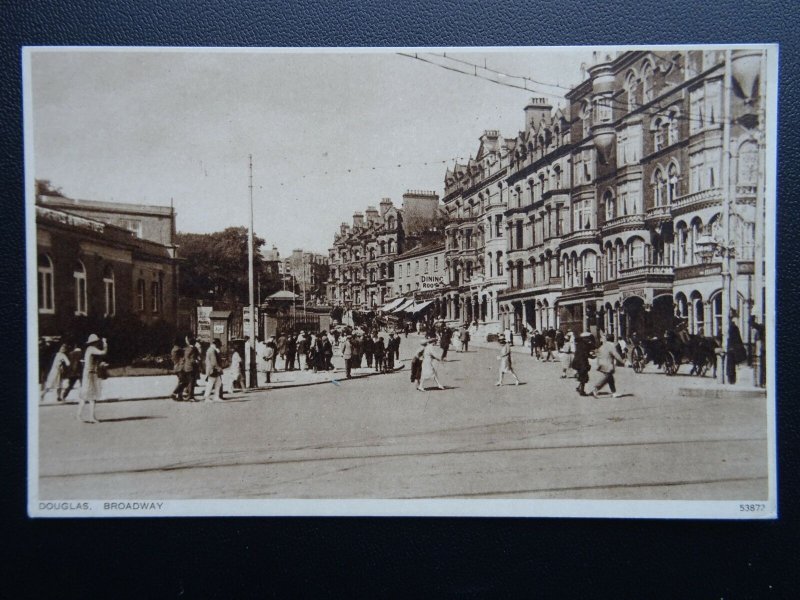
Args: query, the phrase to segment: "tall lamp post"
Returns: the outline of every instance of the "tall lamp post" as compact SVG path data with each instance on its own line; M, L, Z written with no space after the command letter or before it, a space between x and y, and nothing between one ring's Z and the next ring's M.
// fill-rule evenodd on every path
M250 352L249 363L249 380L251 389L258 387L257 376L257 371L255 351L256 339L256 320L254 296L254 236L253 232L254 222L253 195L252 170L252 155L249 155L249 187L250 217L248 235L248 263L249 307Z

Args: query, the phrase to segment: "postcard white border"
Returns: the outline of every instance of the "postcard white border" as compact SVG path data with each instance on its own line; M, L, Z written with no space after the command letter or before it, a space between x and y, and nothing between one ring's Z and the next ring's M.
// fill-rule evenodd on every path
M776 419L777 399L775 319L777 184L778 44L678 44L605 46L417 47L278 47L260 48L238 47L111 47L89 46L29 46L22 48L23 117L26 248L27 337L28 351L27 385L28 445L28 515L35 518L118 517L325 516L462 517L538 517L761 520L778 518ZM437 499L423 500L367 499L146 500L136 499L102 500L39 500L39 468L38 327L35 204L35 166L34 162L31 84L31 53L50 52L256 53L293 54L345 53L448 52L519 53L569 51L577 49L603 51L678 49L698 49L756 48L766 50L767 81L765 207L768 218L765 224L765 278L766 288L768 500L707 501L480 499ZM741 509L748 505L765 507L753 511Z

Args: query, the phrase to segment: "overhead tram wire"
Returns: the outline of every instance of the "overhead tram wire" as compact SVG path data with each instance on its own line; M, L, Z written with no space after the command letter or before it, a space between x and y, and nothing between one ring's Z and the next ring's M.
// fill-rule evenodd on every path
M456 62L496 74L497 76L523 80L528 81L536 85L542 85L557 88L566 91L570 91L574 88L557 84L536 80L530 77L505 73L492 69L485 65L483 66L461 59L456 58L452 56L448 56L445 52L440 55L436 54L434 55Z
M432 54L436 56L474 67L476 72L469 72L438 63L415 54L399 52L397 54L436 66L449 71L476 78L507 87L556 98L563 99L563 95L556 94L519 85L490 78L477 73L477 69L485 70L500 76L520 79L541 85L556 87L568 91L574 88L534 80L528 77L516 75L510 75L470 62L444 55ZM694 118L689 115L680 114L675 117L679 120L690 122L694 121L703 126L704 120ZM628 109L627 104L613 96L610 101L619 108ZM650 114L667 111L669 107L656 106L650 107L656 111ZM637 104L634 110L641 108L646 104ZM720 118L717 123L723 123Z
M474 72L469 72L436 62L422 57L417 54L411 54L400 52L396 54L409 58L430 64L437 67L453 72L484 80L502 86L517 89L553 98L563 99L563 95L536 89L526 86L497 80L478 73L477 68L483 68L476 65L472 65L477 69ZM489 70L495 73L499 76L507 76L504 74ZM523 78L523 82L527 83L528 79Z

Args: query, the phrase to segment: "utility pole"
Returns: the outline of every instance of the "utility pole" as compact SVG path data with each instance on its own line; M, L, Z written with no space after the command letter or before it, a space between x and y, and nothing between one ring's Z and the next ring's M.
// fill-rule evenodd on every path
M758 142L758 170L756 182L756 200L754 262L754 287L753 291L754 299L752 314L758 324L766 330L766 323L764 305L765 282L764 271L765 202L764 193L765 182L766 126L766 51L762 51L760 58L758 102L759 101L757 130ZM765 373L763 337L760 332L754 346L753 359L754 385L760 387L765 384Z
M730 141L731 131L731 95L732 77L731 62L732 54L729 47L725 52L723 86L723 139L721 176L722 186L722 206L721 223L722 243L720 248L722 261L721 270L722 276L721 321L722 349L722 367L719 371L719 378L721 383L728 383L726 373L728 366L727 361L733 360L733 356L728 356L728 331L730 323L732 305L731 298L732 288L735 295L735 272L736 266L733 258L734 250L731 246L731 237L730 233L733 196L730 183L731 177L730 173L731 157Z
M306 277L306 256L304 252L302 256L303 266L303 315L304 321L306 318L306 303L307 289L308 285Z
M253 192L252 165L252 153L249 156L249 186L250 218L248 236L248 273L249 295L249 309L250 313L249 320L250 345L249 376L250 388L258 388L255 350L256 346L256 320L254 296L254 235L253 231L254 223Z

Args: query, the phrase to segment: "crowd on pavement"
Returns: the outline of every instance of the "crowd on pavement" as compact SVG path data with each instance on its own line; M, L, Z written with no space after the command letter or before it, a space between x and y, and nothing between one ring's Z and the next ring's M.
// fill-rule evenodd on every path
M192 336L175 339L170 355L176 383L170 396L174 401L200 402L195 392L199 380L203 388L202 402L217 403L224 401L223 374L227 375L233 390L258 387L271 383L272 374L278 371L328 372L335 371L332 360L335 352L343 359L345 378L351 378L354 369L366 368L373 373L392 373L399 368L401 338L413 330L410 324L380 327L377 323L366 327L334 326L329 332L286 331L263 339L246 337L241 351L234 345L229 348L229 357L223 357L221 340L214 338L206 348ZM530 348L530 357L541 363L559 362L561 379L576 378L578 395L598 397L607 385L612 397L619 397L614 374L618 365L633 366L630 349L639 347L638 340L615 339L613 334L583 332L579 334L558 329L538 330L529 327L522 329L519 339ZM95 403L102 395L102 382L108 375L108 365L104 361L108 348L107 340L91 333L84 346L61 344L46 371L40 373L42 402L47 394L55 393L57 403L64 402L76 385L80 385L77 420L96 424ZM419 391L426 391L426 384L431 380L440 389L446 389L440 380L439 363L447 361L451 345L458 352L469 352L469 344L476 331L476 324L451 327L442 320L415 324L415 330L423 337L411 357L411 381ZM502 386L506 376L510 376L516 386L521 383L512 363L513 333L507 329L498 336L499 349L497 386ZM600 376L587 391L593 362ZM735 344L742 345L734 321L731 336ZM735 381L735 363L727 368L729 380ZM254 361L256 381L250 382L251 365ZM89 407L88 419L84 417L86 403Z

